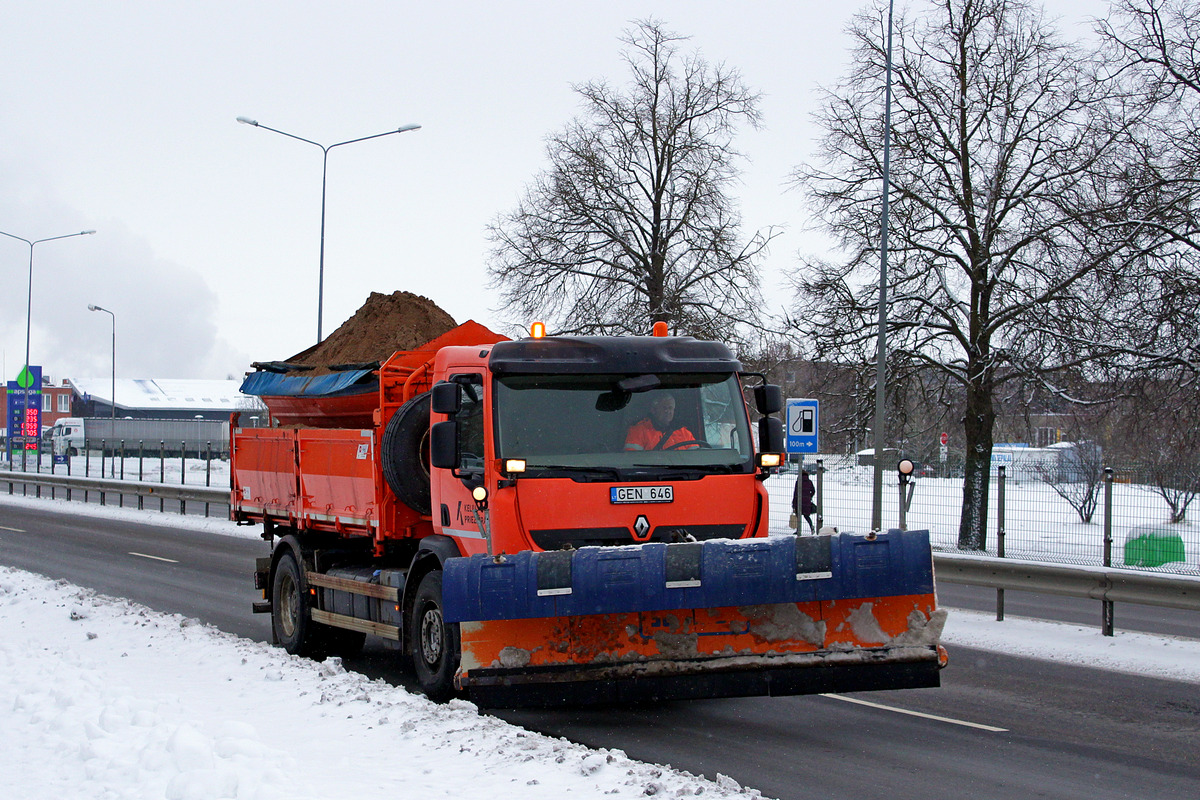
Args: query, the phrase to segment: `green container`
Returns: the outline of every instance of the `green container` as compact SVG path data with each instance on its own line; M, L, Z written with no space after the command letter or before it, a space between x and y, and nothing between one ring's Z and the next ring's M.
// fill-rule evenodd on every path
M1186 558L1183 541L1180 535L1163 527L1145 525L1132 528L1127 535L1124 548L1124 562L1125 566L1150 567L1159 567L1168 563L1185 562Z

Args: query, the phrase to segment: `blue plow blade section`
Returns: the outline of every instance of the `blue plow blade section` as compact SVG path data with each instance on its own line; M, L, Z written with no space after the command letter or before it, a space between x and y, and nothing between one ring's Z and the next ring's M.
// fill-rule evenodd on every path
M845 534L669 544L658 543L617 547L588 547L573 551L523 552L494 558L483 555L448 560L444 566L443 587L444 616L450 622L523 619L738 606L931 594L935 589L928 531L889 530L872 540L863 535Z

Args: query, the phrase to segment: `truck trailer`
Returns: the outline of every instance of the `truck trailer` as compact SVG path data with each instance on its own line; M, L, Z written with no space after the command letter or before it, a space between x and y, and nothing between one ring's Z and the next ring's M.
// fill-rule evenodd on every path
M135 453L141 448L147 453L173 455L196 453L201 455L211 452L213 456L225 456L229 451L230 424L221 420L185 419L112 418L106 417L81 418L70 417L58 420L48 433L54 455L71 456L82 454L86 449L114 451L123 447L125 451Z
M389 640L408 657L421 690L437 701L465 694L480 705L494 707L935 687L945 661L928 532L895 530L864 535L769 536L766 480L781 463L781 391L745 369L724 344L665 334L637 337L538 336L513 341L468 322L419 350L398 352L380 364L301 380L267 369L248 375L242 391L259 395L282 425L231 430L231 515L239 523L260 525L271 552L256 561L257 612L271 613L274 638L290 653L316 656L355 653L369 634Z

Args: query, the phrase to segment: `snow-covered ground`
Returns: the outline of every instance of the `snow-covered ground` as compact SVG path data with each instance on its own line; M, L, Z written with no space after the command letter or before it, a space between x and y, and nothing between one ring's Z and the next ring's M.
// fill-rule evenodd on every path
M66 797L115 798L302 798L408 794L443 799L486 790L494 798L629 797L758 797L760 793L723 775L697 776L665 766L636 762L617 750L595 750L514 727L459 700L440 707L401 688L345 671L335 659L319 664L176 615L156 613L133 603L14 569L0 568L0 728L7 738L0 752L0 773L5 797L56 800ZM999 624L988 614L952 610L943 640L949 646L959 645L1200 683L1200 641L1122 632L1106 639L1094 628L1011 618ZM239 536L257 536L257 532L224 521L80 504L77 513L171 524L183 535L196 530ZM0 521L5 505L45 504L45 500L0 495Z
M20 571L0 567L0 726L6 741L0 749L0 783L5 797L27 800L74 798L289 798L400 796L443 798L471 796L482 789L492 798L635 797L759 797L723 775L695 776L679 770L633 761L620 751L593 749L519 729L458 700L441 706L399 688L346 671L335 658L318 664L175 615L156 614L138 605Z

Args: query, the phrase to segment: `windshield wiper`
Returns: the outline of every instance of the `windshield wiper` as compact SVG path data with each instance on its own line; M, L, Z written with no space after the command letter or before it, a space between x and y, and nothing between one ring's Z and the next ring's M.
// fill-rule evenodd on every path
M633 470L627 469L622 471L627 477L632 474L641 475L650 475L655 478L664 477L669 477L677 475L689 478L697 478L713 474L731 474L746 471L746 465L742 463L715 463L713 464L685 465L635 464Z
M560 465L539 465L529 471L535 471L544 478L546 473L562 473L562 477L568 477L578 482L619 481L622 477L621 471L614 467L580 467Z

